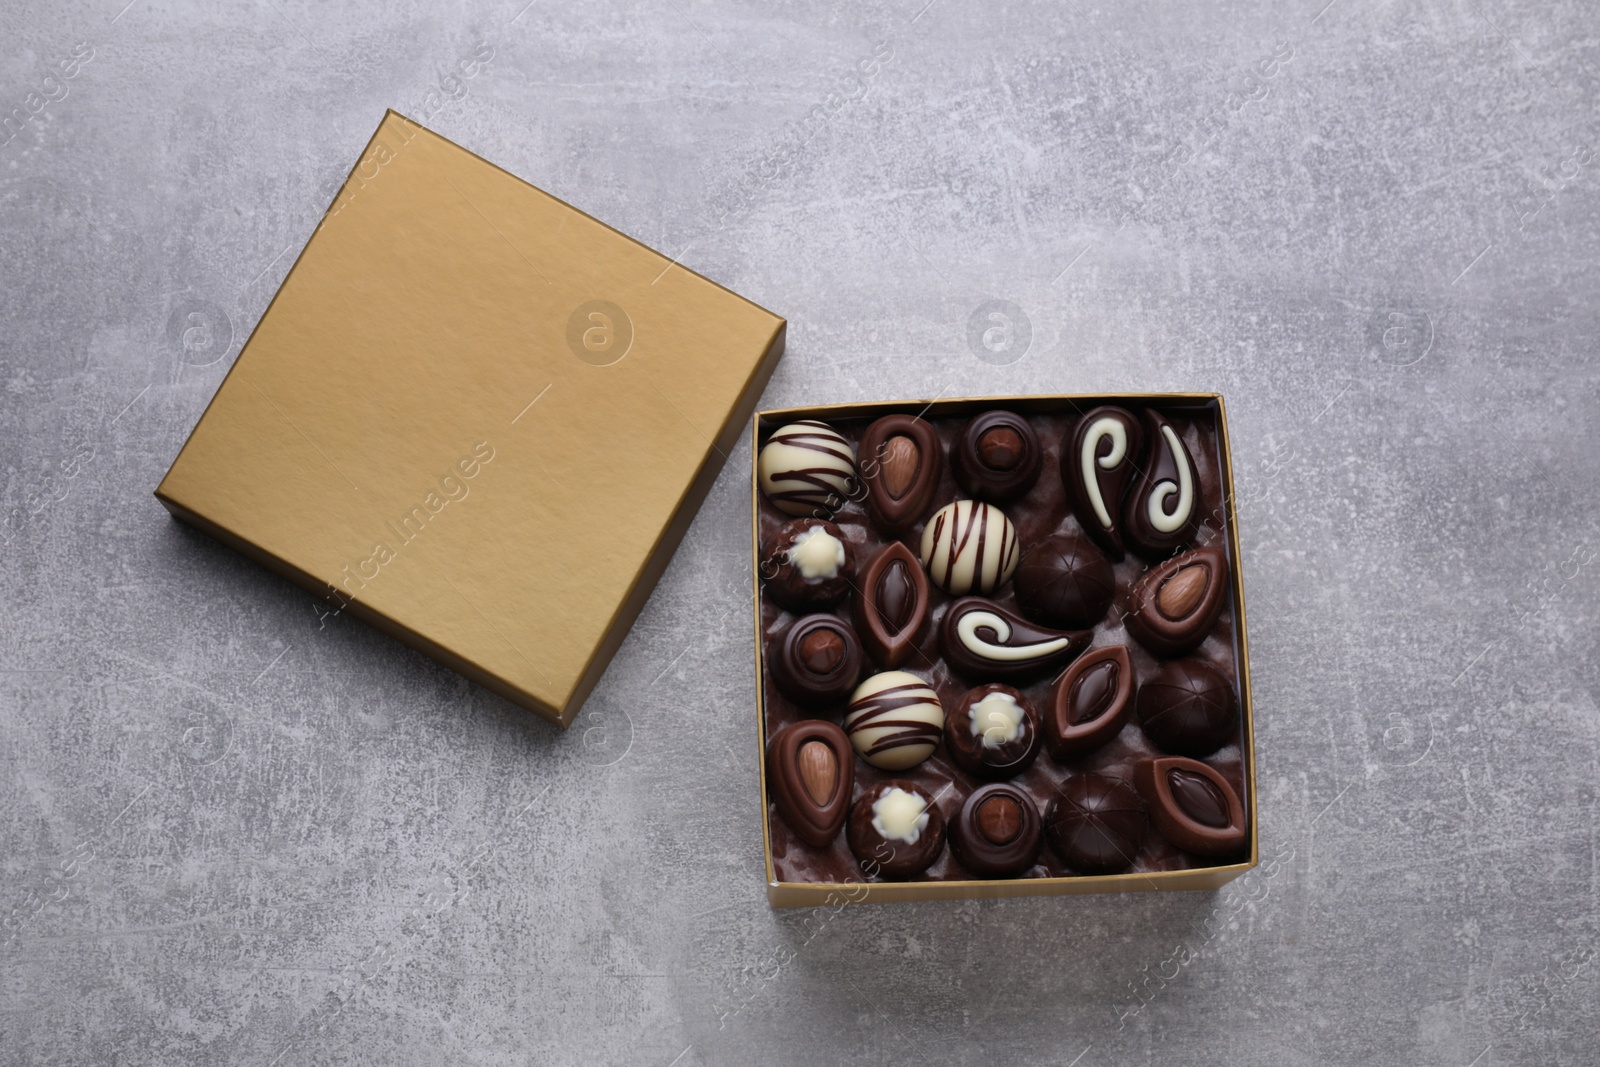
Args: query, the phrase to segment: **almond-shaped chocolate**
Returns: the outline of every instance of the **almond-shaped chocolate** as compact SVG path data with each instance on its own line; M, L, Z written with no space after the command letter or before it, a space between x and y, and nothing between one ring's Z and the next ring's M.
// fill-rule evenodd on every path
M946 661L967 675L974 677L1012 678L1036 674L1064 665L1088 647L1093 635L1091 631L1061 631L1039 626L982 597L963 597L949 606L940 624L940 642Z
M1138 474L1129 490L1124 507L1125 535L1130 547L1141 555L1153 559L1165 558L1190 541L1197 530L1201 509L1201 489L1197 468L1178 432L1163 416L1151 409L1144 412L1145 432L1145 449Z
M1109 645L1091 650L1073 662L1054 685L1044 724L1046 744L1053 758L1059 761L1066 761L1086 755L1116 738L1123 728L1134 699L1135 681L1128 649L1121 645Z
M1214 768L1197 760L1177 757L1138 761L1134 769L1134 783L1147 806L1150 817L1159 833L1175 846L1188 852L1208 856L1221 856L1239 852L1247 842L1247 823L1243 805L1236 791Z
M769 739L766 756L769 788L782 818L798 837L814 847L825 847L836 838L847 816L854 780L855 763L850 743L842 728L828 721L811 719L785 725Z
M852 606L852 613L858 635L867 653L882 667L899 667L916 652L916 642L927 620L930 598L930 583L919 561L904 544L896 541L886 546L870 563L860 577Z
M956 857L969 871L982 877L1002 877L1016 875L1033 866L1043 843L1042 819L1029 794L1020 787L1006 783L993 783L979 788L969 795L956 817L949 824L950 844Z
M929 422L914 416L896 414L882 417L871 424L863 434L858 450L860 474L865 490L864 505L875 525L891 533L905 532L921 520L931 507L942 469L942 449L936 432Z
M768 649L767 664L780 691L796 703L809 708L822 707L843 701L854 689L863 667L863 654L859 640L849 624L832 614L820 613L801 617L773 638Z
M1032 764L1041 744L1041 731L1038 714L1023 692L1001 683L987 683L970 690L952 712L946 716L944 724L946 751L959 767L975 777L993 780L1010 779L1020 774Z
M1148 570L1133 586L1130 597L1130 611L1126 624L1129 633L1154 654L1164 656L1177 656L1197 648L1211 632L1222 609L1228 580L1228 566L1225 554L1217 547L1209 546L1182 553Z
M1060 470L1072 509L1083 530L1115 560L1124 559L1125 551L1122 511L1125 493L1136 472L1143 440L1141 425L1131 413L1116 406L1103 406L1087 411L1061 445Z
M999 503L1007 502L1026 493L1036 482L1042 466L1042 451L1035 431L1025 418L1009 411L993 410L981 414L970 420L957 434L951 446L952 473L957 483L973 497Z

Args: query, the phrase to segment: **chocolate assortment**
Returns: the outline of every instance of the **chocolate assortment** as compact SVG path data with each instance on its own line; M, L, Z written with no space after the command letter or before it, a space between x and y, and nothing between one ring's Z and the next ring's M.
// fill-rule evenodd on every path
M794 417L762 424L757 455L760 623L769 839L775 880L781 884L1046 878L1179 871L1239 863L1250 854L1247 730L1241 715L1242 636L1238 632L1218 407L1202 398L1104 403L1019 401L1017 409L953 405L955 415L914 405L886 414Z

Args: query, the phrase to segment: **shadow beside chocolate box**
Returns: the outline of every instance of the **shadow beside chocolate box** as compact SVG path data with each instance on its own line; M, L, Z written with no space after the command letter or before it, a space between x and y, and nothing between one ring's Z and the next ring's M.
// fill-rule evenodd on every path
M831 405L758 412L752 425L757 700L768 898L773 906L1217 888L1258 863L1252 708L1226 410L1218 393L1037 396Z

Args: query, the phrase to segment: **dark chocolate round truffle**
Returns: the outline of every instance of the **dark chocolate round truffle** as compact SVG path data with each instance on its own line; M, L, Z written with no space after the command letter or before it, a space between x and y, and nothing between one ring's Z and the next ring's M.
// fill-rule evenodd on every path
M975 416L957 434L951 446L952 472L958 484L973 497L994 502L1005 502L1023 495L1035 484L1042 466L1042 453L1037 436L1028 420L1010 411L994 410Z
M1239 715L1237 698L1233 684L1205 662L1192 658L1169 661L1140 685L1136 701L1136 712L1142 729L1151 742L1164 751L1196 758L1209 755L1236 736Z
M798 704L808 707L818 707L843 701L853 690L860 676L864 660L860 641L848 623L831 614L813 614L800 618L769 641L766 663L780 691Z
M1116 588L1112 566L1103 553L1086 538L1070 535L1055 535L1033 545L1022 558L1013 579L1018 606L1029 618L1055 627L1076 628L1092 626L1104 616L1114 597Z
M949 828L951 845L956 857L969 871L982 877L1000 877L1018 874L1033 866L1042 844L1042 819L1026 791L1010 783L993 783L979 788L969 796Z
M1031 765L1040 747L1042 737L1038 713L1022 692L1007 685L992 683L971 689L945 720L944 731L947 750L958 766L975 777L994 780L1013 778Z
M838 527L829 521L813 518L801 518L789 522L778 528L764 547L760 571L769 596L782 607L796 613L831 607L842 601L850 591L855 573L855 551Z
M1067 780L1052 799L1045 817L1045 831L1053 849L1070 868L1087 873L1109 873L1124 869L1132 864L1147 833L1148 822L1143 803L1138 793L1126 783L1087 772Z
M847 843L864 873L870 877L903 878L919 874L931 866L944 849L945 821L929 794L919 786L904 780L888 780L868 789L854 803L846 824Z

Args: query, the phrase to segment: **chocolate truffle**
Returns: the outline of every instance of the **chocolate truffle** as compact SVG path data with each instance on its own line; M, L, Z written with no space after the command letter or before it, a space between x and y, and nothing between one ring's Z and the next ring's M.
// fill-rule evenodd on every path
M899 542L891 542L869 564L861 576L852 608L856 629L868 654L883 667L899 667L916 652L916 642L926 622L930 599L929 581L919 562L906 546Z
M1062 762L1084 756L1116 738L1124 726L1134 692L1134 676L1127 647L1120 645L1110 645L1091 650L1072 663L1053 686L1051 700L1044 722L1046 742L1053 758Z
M1146 835L1147 820L1139 794L1126 783L1095 774L1081 774L1065 781L1052 799L1045 817L1045 831L1053 849L1069 867L1087 873L1111 873L1131 866Z
M1035 544L1023 555L1014 577L1014 587L1019 608L1028 617L1047 625L1068 628L1091 627L1104 616L1115 595L1116 587L1112 566L1104 554L1085 538L1069 535L1055 535Z
M803 518L790 521L777 530L765 548L760 574L767 582L767 591L774 601L792 613L830 607L842 601L851 589L855 570L854 551L838 526L820 519Z
M942 449L936 432L929 422L914 416L898 414L882 417L871 424L862 436L860 446L860 470L865 489L864 505L874 525L895 534L911 528L927 514L939 482L942 469Z
M854 688L862 670L863 658L860 642L848 624L832 614L813 614L799 618L769 643L768 666L780 691L798 704L813 708L841 702Z
M1042 821L1032 800L1024 790L1008 783L993 783L979 788L969 795L949 827L951 847L958 861L971 872L982 877L1001 877L1019 874L1034 865L1042 844Z
M844 719L844 728L857 753L870 764L881 769L894 771L905 770L918 765L934 752L944 725L944 712L937 694L923 679L904 671L887 671L871 676L855 690Z
M1204 662L1191 658L1170 661L1140 684L1135 706L1141 728L1152 743L1170 753L1197 758L1210 754L1237 736L1238 704L1233 684Z
M1214 768L1193 759L1170 757L1161 759L1138 761L1134 770L1135 785L1149 807L1151 820L1161 835L1180 849L1204 856L1223 856L1242 850L1248 839L1244 807L1236 791Z
M1140 472L1130 487L1124 509L1124 529L1131 548L1148 559L1164 559L1192 539L1197 529L1201 510L1201 489L1194 461L1175 429L1163 416L1151 409L1144 412L1146 445Z
M951 446L952 473L958 485L973 497L1003 503L1025 494L1036 483L1042 464L1042 454L1036 433L1027 420L1011 412L996 409L976 416L958 432Z
M1134 585L1130 595L1130 612L1126 624L1129 633L1150 651L1161 656L1175 656L1191 651L1204 642L1220 615L1225 597L1228 567L1225 555L1217 547L1204 547L1180 554L1150 569Z
M974 678L987 677L1014 678L1039 674L1066 663L1083 651L1093 638L1090 631L1058 631L1034 625L982 597L964 597L949 605L940 624L940 644L946 661L958 670Z
M822 720L810 719L788 724L776 732L768 742L766 757L769 788L781 816L798 837L814 847L825 847L834 840L845 821L854 779L854 755L845 733L835 724Z
M759 485L769 500L787 514L824 518L841 508L852 491L854 480L854 457L849 444L827 424L816 420L802 420L782 427L772 434L759 454L757 466Z
M959 500L936 511L923 530L920 558L933 582L952 595L960 596L975 592L986 596L1011 578L1018 561L1019 543L1015 527L1002 511L990 504L969 500Z
M1086 412L1062 442L1060 462L1061 475L1074 513L1084 531L1107 551L1112 559L1120 561L1126 555L1121 506L1125 492L1136 471L1143 435L1139 421L1129 412L1116 406L1101 406Z
M870 877L901 878L916 875L927 869L944 849L945 821L929 794L917 785L903 780L890 780L865 790L852 807L846 827L847 844L864 872Z
M970 690L946 719L944 733L947 751L958 766L973 776L986 779L1009 779L1021 773L1033 762L1042 741L1038 714L1021 691L999 683L990 683Z

